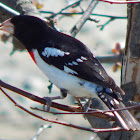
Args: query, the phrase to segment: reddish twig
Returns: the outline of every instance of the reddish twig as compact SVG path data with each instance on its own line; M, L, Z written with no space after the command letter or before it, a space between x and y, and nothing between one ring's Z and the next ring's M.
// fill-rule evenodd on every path
M102 111L100 110L96 111L98 110L86 112L56 112L46 111L42 109L40 109L36 107L31 107L31 109L45 112L51 113L57 115L55 114L59 115L64 114L70 115L77 114L75 115L80 114L89 114L100 113L104 114L104 113L117 111L128 110L135 109L140 110L140 105L136 105L132 106L119 109L110 110L106 110Z
M37 96L34 95L28 92L22 90L16 87L10 85L0 80L0 86L12 91L21 95L22 96L23 96L33 101L46 105L46 100ZM58 109L66 111L74 112L74 111L80 107L77 106L72 106L62 105L58 103L52 102L52 105L51 106Z
M0 80L0 86L7 89L12 91L31 100L42 104L46 105L46 100L37 96L34 95L28 92L24 91L20 89L10 85ZM51 107L55 108L59 110L70 112L84 112L83 108L82 110L81 107L77 106L63 105L58 103L52 102ZM103 114L101 113L102 111L100 110L100 113L98 113L90 114L90 115L102 118L108 120L114 120L114 117L112 113L107 113ZM87 110L90 111L94 111L91 109Z
M127 1L123 0L125 1L117 0L100 0L98 1L106 2L112 4L123 4L136 3L140 3L140 1L138 0L136 0L132 1L134 0L128 1L130 0Z
M95 133L100 132L104 132L119 131L128 131L120 127L112 128L102 129L88 128L80 126L79 126L65 122L51 119L46 118L36 114L28 110L22 106L16 103L4 90L0 87L0 89L10 100L13 104L27 113L39 119L50 122L66 126L78 129L92 132L97 132Z

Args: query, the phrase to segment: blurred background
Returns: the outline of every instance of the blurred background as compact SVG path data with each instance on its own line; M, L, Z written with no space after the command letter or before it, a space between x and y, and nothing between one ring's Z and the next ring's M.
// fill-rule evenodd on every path
M48 80L40 70L34 63L27 52L25 51L20 52L16 51L11 55L12 50L13 46L10 38L7 42L0 41L0 77L3 81L8 83L21 89L25 90L34 94L40 97L49 96L54 96L60 94L59 90L54 86L50 95L49 93L48 87L50 84ZM96 56L104 56L113 55L112 50L114 50L116 43L120 43L122 49L125 45L127 19L116 19L111 22L105 26L103 30L99 30L102 28L96 26L104 24L110 19L106 17L92 16L92 18L100 21L97 23L91 21L87 21L80 31L75 37L86 44L94 54ZM1 95L0 100L0 139L15 140L31 140L37 132L39 128L43 125L49 125L50 123L40 120L24 112L16 107L11 103L7 97L0 92ZM90 132L82 131L76 129L63 126L55 124L51 124L51 128L48 128L43 131L38 138L38 140L88 140L93 139L97 135ZM115 16L126 17L126 5L112 4L101 2L100 1L93 12L93 13L105 15ZM71 3L75 2L77 0L33 0L40 11L48 11L57 12ZM75 24L82 15L74 15L72 16L58 16L55 18L56 22L56 28L65 33L70 35L70 31ZM87 120L84 119L82 115L52 115L47 113L43 113L36 111L40 115L53 119L57 118L60 120L72 123L81 126L90 127ZM29 108L29 106L43 108L40 104L31 101L15 94L15 93L5 90L8 94L14 98L17 102L25 107ZM103 63L103 65L109 75L115 80L118 85L120 85L120 69L114 72L113 73L113 68L114 64ZM69 96L65 99L55 101L64 104L75 104L73 97ZM91 0L85 0L81 4L81 6L85 11ZM66 12L79 12L82 10L78 7L66 9ZM41 14L46 18L49 14ZM3 34L1 31L0 33L1 37ZM51 109L51 111L56 111L55 109Z

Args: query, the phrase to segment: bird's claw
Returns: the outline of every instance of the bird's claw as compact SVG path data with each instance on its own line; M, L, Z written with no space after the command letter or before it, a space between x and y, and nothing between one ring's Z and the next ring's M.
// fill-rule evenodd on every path
M84 112L88 112L89 108L91 104L91 98L89 98L87 102L83 105L84 111Z
M62 97L60 96L56 96L52 97L44 97L42 98L46 100L46 105L43 106L43 108L45 111L49 111L52 103L52 100L58 99L62 99ZM45 108L45 106L46 106L46 107Z
M46 100L46 105L43 105L43 110L48 111L49 111L52 103L52 98L50 97L44 97L42 98Z

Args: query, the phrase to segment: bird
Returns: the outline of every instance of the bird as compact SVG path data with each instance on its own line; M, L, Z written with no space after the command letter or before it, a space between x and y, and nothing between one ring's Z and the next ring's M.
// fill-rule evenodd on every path
M56 87L60 89L61 95L55 98L65 98L69 94L75 97L81 97L92 98L96 97L102 101L110 110L126 108L124 104L123 105L122 97L125 93L124 92L107 73L99 61L95 57L88 47L82 43L82 42L71 36L60 32L47 25L45 20L41 19L41 18L29 15L18 15L3 22L0 26L0 30L7 32L11 34L19 40L25 47L36 64ZM127 130L134 130L132 131L140 130L140 124L132 115L128 110L122 110L120 111L113 111L114 115L122 127Z

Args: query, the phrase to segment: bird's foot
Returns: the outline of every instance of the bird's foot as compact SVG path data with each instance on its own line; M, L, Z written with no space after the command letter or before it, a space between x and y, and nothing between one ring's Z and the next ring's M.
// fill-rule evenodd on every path
M91 104L91 98L89 98L87 102L83 105L84 111L84 112L88 112L88 110Z
M58 99L62 99L62 97L60 96L56 96L52 97L44 97L42 98L46 100L46 105L43 105L43 109L46 111L49 111L52 103L52 100Z
M86 101L85 101L85 98L81 98L81 97L74 97L78 104L81 107L81 109L83 109L84 110L84 112L88 112L88 109L89 109L91 103L91 98L88 99L86 99ZM84 102L82 100L84 100ZM86 103L85 102L86 102Z

